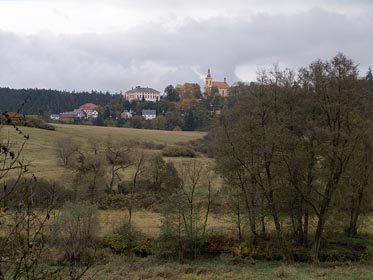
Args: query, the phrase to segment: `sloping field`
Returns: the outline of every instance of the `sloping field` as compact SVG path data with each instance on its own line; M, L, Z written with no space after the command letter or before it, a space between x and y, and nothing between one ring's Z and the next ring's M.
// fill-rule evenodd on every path
M56 145L56 139L60 137L70 137L83 143L94 142L98 143L110 140L132 140L140 142L152 142L156 144L173 145L178 142L185 142L201 138L207 133L203 132L166 131L154 130L148 130L125 128L104 127L90 126L57 124L55 131L26 127L20 127L22 132L29 135L30 139L26 141L25 149L22 154L25 160L30 161L32 166L30 170L35 173L38 177L53 179L57 180L60 177L66 175L66 170L58 165L58 161ZM18 145L25 139L12 127L8 126L4 126L0 131L0 139L3 141L9 138L14 143Z

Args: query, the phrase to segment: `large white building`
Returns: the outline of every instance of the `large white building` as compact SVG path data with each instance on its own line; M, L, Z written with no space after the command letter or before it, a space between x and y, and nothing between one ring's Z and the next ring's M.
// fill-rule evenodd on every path
M155 102L160 100L160 92L151 88L145 87L147 88L145 88L138 86L137 87L124 93L124 98L130 102L134 100L141 101L143 100L148 101Z

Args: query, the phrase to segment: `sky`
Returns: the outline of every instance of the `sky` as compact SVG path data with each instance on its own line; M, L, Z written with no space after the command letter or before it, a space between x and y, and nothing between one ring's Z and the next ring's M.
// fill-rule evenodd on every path
M214 81L221 81L226 77L229 85L239 81L246 82L255 81L257 72L277 64L283 68L288 67L295 70L308 65L317 59L330 59L340 51L359 65L360 74L365 75L369 66L373 64L373 1L369 0L185 0L22 0L0 0L0 87L23 88L50 88L62 90L95 90L117 92L126 91L138 85L151 87L162 92L168 84L198 83L202 86L209 67Z

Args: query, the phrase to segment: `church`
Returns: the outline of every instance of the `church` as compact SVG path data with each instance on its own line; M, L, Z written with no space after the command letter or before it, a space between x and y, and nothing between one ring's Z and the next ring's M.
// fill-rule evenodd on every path
M208 69L208 73L205 80L205 92L207 92L211 91L212 88L215 87L218 89L220 95L224 97L228 95L230 86L229 85L226 81L226 79L225 77L223 82L213 81L213 79L210 72L210 69Z

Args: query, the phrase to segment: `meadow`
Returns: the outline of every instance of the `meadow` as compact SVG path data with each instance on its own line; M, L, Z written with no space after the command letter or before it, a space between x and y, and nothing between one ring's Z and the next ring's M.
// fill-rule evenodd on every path
M25 160L30 161L31 165L30 171L34 173L37 177L56 180L62 177L66 176L66 170L60 166L58 156L56 144L56 139L60 137L69 137L80 142L84 145L92 142L97 143L104 142L109 140L120 141L126 140L139 142L159 144L167 146L173 146L181 142L187 142L193 140L199 139L207 134L204 132L195 132L152 130L126 128L106 127L77 125L59 124L54 124L55 130L43 130L35 128L25 127L20 128L24 134L29 135L30 139L26 141L26 145L22 154ZM8 137L19 144L24 140L23 136L19 134L11 126L5 126L0 133L0 138L5 139Z
M0 132L0 139L6 139L9 137L18 146L25 140L23 135L30 135L22 152L22 156L25 160L30 162L29 172L35 175L39 179L45 179L57 182L65 186L71 184L72 171L61 166L58 154L56 143L57 138L62 137L68 137L80 142L83 146L92 143L104 143L109 140L118 141L128 140L143 143L159 144L167 147L174 146L190 141L200 139L206 135L206 132L196 132L152 130L126 128L106 127L77 125L59 124L53 124L56 130L45 130L36 128L24 127L19 127L23 134L19 134L12 126L5 126ZM134 212L134 222L142 232L154 237L158 234L160 222L160 213L139 209ZM127 212L124 210L100 210L100 218L99 235L102 236L110 232L114 229L122 225L127 218ZM182 161L182 158L175 157L166 159L176 163ZM202 156L192 160L206 161L210 160ZM214 226L223 224L217 219L213 219ZM155 150L144 150L148 153L154 153Z

